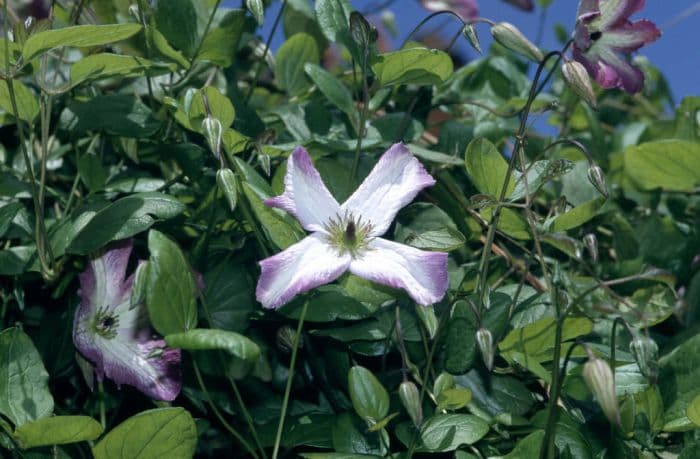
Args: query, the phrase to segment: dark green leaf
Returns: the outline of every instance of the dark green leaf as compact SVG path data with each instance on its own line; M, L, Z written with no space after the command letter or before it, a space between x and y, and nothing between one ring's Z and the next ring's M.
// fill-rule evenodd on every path
M488 424L484 421L476 416L464 414L437 414L426 420L421 428L420 437L422 444L418 449L422 451L433 452L443 452L456 450L460 445L470 445L476 442L485 436L489 430Z
M191 350L213 350L217 349L225 351L235 357L254 363L260 355L260 349L257 344L248 338L235 332L213 329L192 329L185 332L166 335L165 339L170 347Z
M389 408L389 394L376 377L370 371L363 367L359 366L355 366L350 369L348 376L348 386L350 395L355 412L362 418L368 422L374 423L378 422L388 414Z
M311 85L304 70L307 63L315 64L319 62L320 56L315 40L311 36L304 33L298 33L293 36L284 43L278 51L276 56L275 73L278 81L281 88L286 90L292 96L299 95L305 92Z

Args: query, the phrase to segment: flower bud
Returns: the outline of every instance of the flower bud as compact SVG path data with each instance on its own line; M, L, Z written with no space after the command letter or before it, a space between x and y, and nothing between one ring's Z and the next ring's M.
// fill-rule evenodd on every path
M608 198L608 194L607 185L605 178L605 174L599 166L594 165L588 168L588 176L589 180L598 191L603 197Z
M202 122L202 128L205 134L209 147L216 157L219 158L221 149L222 133L222 126L219 120L208 115Z
M492 27L491 32L495 40L508 49L524 56L536 62L541 62L544 56L540 50L530 41L512 24L505 22L501 22L496 24Z
M135 22L141 23L142 21L140 8L135 4L131 4L128 9L128 13L137 21Z
M294 343L296 335L296 331L291 327L287 325L285 325L278 329L276 339L276 343L279 350L286 354L290 354L294 348ZM300 338L299 343L299 348L303 347L303 338Z
M255 19L259 26L263 24L264 20L264 8L262 0L246 0L246 7L251 13Z
M148 272L148 261L139 263L134 274L134 279L130 296L130 305L129 310L133 309L141 304L145 301L146 293L146 288Z
M656 383L658 375L658 344L652 339L643 335L638 335L630 342L630 350L635 359L642 374L649 379L652 384Z
M585 382L593 394L607 419L613 424L620 425L620 413L614 383L613 373L610 367L606 361L598 358L589 352L589 359L584 365L582 375Z
M592 107L596 108L597 104L595 94L588 73L583 65L576 61L568 61L563 64L561 69L563 77L569 87L582 99Z
M476 340L480 351L485 365L489 371L492 370L494 362L495 354L495 350L494 346L492 333L488 330L481 327L476 333Z
M363 15L356 11L353 11L350 15L349 21L350 23L350 30L354 41L359 45L361 49L366 50L375 40L376 32L371 24L366 19Z
M237 180L236 176L232 170L228 168L218 169L216 177L219 189L223 192L224 196L228 203L231 211L235 210L237 203Z
M463 36L467 39L471 46L480 54L482 54L482 50L480 45L480 41L477 34L476 30L473 24L468 23L463 26L462 32Z
M584 245L589 253L594 263L598 261L598 241L596 235L592 233L588 233L583 237L583 241Z
M401 401L409 416L417 428L421 425L423 419L423 415L419 391L416 385L410 381L403 381L399 387L399 396Z

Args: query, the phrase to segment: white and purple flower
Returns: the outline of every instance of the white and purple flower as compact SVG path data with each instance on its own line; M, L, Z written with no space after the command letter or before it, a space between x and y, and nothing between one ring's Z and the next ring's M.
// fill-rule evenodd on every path
M479 9L476 0L421 0L422 6L426 9L435 12L449 10L459 15L465 21L473 20L479 16Z
M347 271L373 282L404 290L420 305L430 305L442 299L448 287L447 253L424 251L378 237L387 231L399 210L412 201L423 188L434 185L435 181L402 143L392 146L380 159L363 183L341 206L330 193L303 147L297 147L288 160L284 194L264 201L269 206L283 209L297 218L304 228L312 234L282 252L259 262L262 272L256 288L257 299L267 308L278 308L299 294L335 280Z
M95 373L99 381L107 377L119 385L124 384L133 386L153 399L171 401L179 394L181 387L180 350L168 348L164 340L153 337L146 309L142 303L131 308L131 297L134 275L125 278L132 246L132 240L123 240L112 244L100 255L92 258L86 270L79 275L81 301L74 318L73 340L80 353L94 365Z
M585 67L590 75L604 88L621 88L629 93L638 93L644 86L644 76L640 69L628 62L621 54L629 54L659 38L661 33L654 23L648 20L630 21L628 17L644 8L645 0L580 0L574 37L573 57Z

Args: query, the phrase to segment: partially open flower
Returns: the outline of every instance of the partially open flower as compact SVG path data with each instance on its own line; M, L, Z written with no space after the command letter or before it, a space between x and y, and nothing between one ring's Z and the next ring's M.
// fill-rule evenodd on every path
M468 21L477 18L479 15L479 9L476 0L420 0L423 7L431 11L441 11L448 10L457 13L463 20Z
M85 271L79 275L81 302L77 309L74 321L73 340L80 353L94 365L95 374L100 381L106 377L118 384L129 384L153 399L171 401L179 394L181 386L180 361L180 350L168 348L164 340L153 337L146 310L143 303L131 308L131 298L134 276L125 277L132 246L131 240L123 240L110 245L102 254L91 259Z
M640 69L629 63L621 54L628 54L658 39L661 34L655 24L647 20L630 21L629 17L644 7L644 0L580 0L577 16L573 54L574 58L585 66L590 75L604 88L621 88L630 93L640 92L644 84L644 76Z
M355 275L390 287L404 289L420 305L430 305L442 299L448 286L446 253L425 251L380 238L389 228L397 212L411 201L424 188L436 182L403 144L399 143L392 146L381 158L365 180L346 202L340 205L327 189L305 149L297 147L288 160L284 194L264 202L269 206L283 209L296 217L305 229L313 233L282 252L259 262L262 272L256 288L257 299L267 308L278 308L299 294L335 280L348 270Z

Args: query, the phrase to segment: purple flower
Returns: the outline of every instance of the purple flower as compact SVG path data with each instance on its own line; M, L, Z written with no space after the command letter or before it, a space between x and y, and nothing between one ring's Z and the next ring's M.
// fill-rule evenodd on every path
M534 7L533 1L531 0L505 0L505 1L513 6L525 11L533 11Z
M591 76L604 88L621 88L630 93L638 93L644 86L644 76L640 69L629 63L621 54L628 54L653 41L660 37L661 33L653 23L647 20L630 21L629 17L644 7L644 0L580 0L577 16L573 53L574 59L584 65Z
M459 15L462 19L466 21L474 19L479 16L479 9L476 0L421 0L422 7L434 12L448 10L452 11Z
M404 289L420 305L429 305L442 299L448 286L446 253L424 251L380 238L388 229L399 210L412 201L423 188L434 185L435 181L402 143L392 146L381 158L365 180L346 202L340 205L327 189L306 151L298 146L288 160L284 194L264 201L268 206L280 208L295 216L310 235L282 252L259 262L262 272L257 287L257 299L267 308L278 308L298 294L333 281L347 271L366 279L395 288Z
M164 340L153 338L146 310L142 303L131 309L131 293L134 279L133 274L125 279L127 266L132 248L132 240L124 240L112 244L99 256L93 257L85 271L79 275L81 301L75 316L73 334L73 340L80 353L94 365L96 377L101 381L105 376L119 385L126 384L133 386L153 399L171 401L179 394L181 386L180 361L180 350L168 348Z

